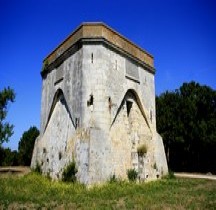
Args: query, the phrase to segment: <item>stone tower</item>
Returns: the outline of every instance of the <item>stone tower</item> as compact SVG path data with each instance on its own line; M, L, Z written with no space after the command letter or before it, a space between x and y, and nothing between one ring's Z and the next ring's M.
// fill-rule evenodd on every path
M40 165L44 174L48 173L54 179L60 179L63 170L70 161L75 160L78 170L77 177L80 182L87 184L100 183L106 181L112 176L127 178L127 169L136 169L140 179L149 180L155 179L168 172L162 139L156 130L155 103L155 90L153 56L136 45L103 23L85 23L80 26L52 52L45 58L43 68L41 73L43 81L42 86L41 119L40 135L35 143L31 166L35 168L36 164Z

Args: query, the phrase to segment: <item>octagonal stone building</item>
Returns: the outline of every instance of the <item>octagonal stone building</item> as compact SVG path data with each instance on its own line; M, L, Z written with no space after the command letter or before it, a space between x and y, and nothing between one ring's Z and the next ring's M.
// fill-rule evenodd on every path
M45 59L41 73L42 77L41 121L40 134L35 143L31 165L33 169L38 163L44 174L48 174L54 179L61 179L63 170L74 159L78 170L77 178L80 182L88 185L107 181L114 175L122 179L127 179L127 169L136 169L141 180L152 180L160 177L168 172L167 164L162 139L156 130L155 103L155 83L154 79L155 71L153 63L153 56L130 41L103 23L83 23L51 53Z

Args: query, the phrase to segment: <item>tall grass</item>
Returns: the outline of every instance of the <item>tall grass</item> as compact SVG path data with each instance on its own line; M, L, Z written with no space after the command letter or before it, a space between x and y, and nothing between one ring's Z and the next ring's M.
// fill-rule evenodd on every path
M51 209L56 207L60 207L68 209L120 209L168 209L214 209L216 205L216 182L207 180L174 179L165 179L153 182L139 184L121 181L108 183L102 186L96 186L88 189L83 185L76 183L53 182L46 178L36 173L32 173L28 175L20 178L4 178L0 179L0 209L9 208L17 208L26 209L33 208L35 209L44 207L46 209Z

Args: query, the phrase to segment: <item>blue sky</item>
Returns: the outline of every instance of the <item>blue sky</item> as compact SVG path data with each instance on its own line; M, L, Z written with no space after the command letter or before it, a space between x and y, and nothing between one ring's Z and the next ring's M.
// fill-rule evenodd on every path
M43 59L79 25L83 22L96 21L100 21L104 22L128 38L141 47L153 54L155 59L156 77L156 93L157 95L167 90L173 90L180 87L183 82L188 82L193 80L216 89L216 1L212 0L154 0L148 1L130 0L84 0L80 1L64 0L0 0L0 90L7 86L12 87L16 93L16 99L15 103L9 105L9 110L7 120L15 125L14 134L11 138L9 143L3 146L17 149L19 141L24 131L28 130L30 126L34 125L40 127L41 80L40 73Z

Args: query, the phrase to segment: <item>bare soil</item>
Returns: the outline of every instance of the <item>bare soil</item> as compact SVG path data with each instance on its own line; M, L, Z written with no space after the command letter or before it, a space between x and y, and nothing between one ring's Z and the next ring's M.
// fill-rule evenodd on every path
M176 177L189 178L201 179L216 180L216 175L208 174L202 174L188 173L182 172L180 173L175 173L175 175Z
M31 172L31 171L30 167L22 166L6 166L4 167L0 167L0 177L16 176L23 176Z

